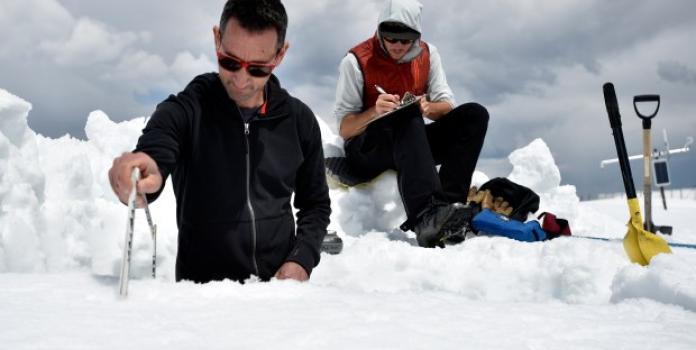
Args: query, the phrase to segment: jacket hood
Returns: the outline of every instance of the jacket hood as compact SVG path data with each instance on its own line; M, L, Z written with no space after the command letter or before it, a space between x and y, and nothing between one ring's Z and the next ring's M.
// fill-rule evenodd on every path
M421 11L423 6L418 0L386 0L383 8L379 16L378 22L378 26L385 22L396 22L401 23L414 30L422 34L422 30ZM422 50L419 45L420 38L418 39L404 57L399 60L399 62L409 62L418 56ZM384 48L381 33L377 29L377 35L383 50Z
M423 6L418 0L386 0L384 6L379 16L378 24L385 22L399 22L416 31L422 34L421 11Z

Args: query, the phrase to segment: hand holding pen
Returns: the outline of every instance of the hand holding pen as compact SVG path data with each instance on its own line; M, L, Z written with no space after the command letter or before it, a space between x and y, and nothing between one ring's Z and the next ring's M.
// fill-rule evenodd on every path
M400 106L400 99L399 95L394 95L387 93L384 89L377 85L375 85L375 89L380 93L375 104L375 108L377 115L381 115L388 112L392 111Z

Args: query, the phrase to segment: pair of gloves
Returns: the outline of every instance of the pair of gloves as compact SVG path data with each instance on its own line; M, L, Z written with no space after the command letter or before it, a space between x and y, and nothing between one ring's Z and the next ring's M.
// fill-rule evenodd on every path
M504 198L500 197L494 197L489 190L482 191L478 190L476 186L472 186L468 192L467 201L471 206L473 202L474 203L481 206L482 209L489 209L495 212L503 215L508 216L513 212L513 208Z

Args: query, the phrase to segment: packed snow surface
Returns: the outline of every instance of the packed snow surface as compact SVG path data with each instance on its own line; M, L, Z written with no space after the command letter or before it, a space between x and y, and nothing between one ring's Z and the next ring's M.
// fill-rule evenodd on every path
M0 88L0 344L3 349L294 348L323 349L696 349L696 248L673 248L673 254L657 256L647 268L628 262L621 243L628 218L625 197L580 203L572 185L561 185L561 174L547 145L540 138L509 155L513 168L509 178L536 191L541 197L541 211L549 211L569 220L575 237L529 244L498 237L476 237L445 249L417 248L413 234L394 229L405 219L393 173L386 173L368 186L332 189L332 226L344 240L344 252L337 256L325 255L307 283L283 281L237 283L226 281L201 284L173 283L177 233L173 193L170 188L150 207L158 228L158 279L150 279L151 243L143 211L137 211L129 297L121 300L117 291L127 211L111 192L106 174L114 157L133 148L146 119L140 118L115 124L101 111L91 112L86 125L86 142L66 136L55 140L38 135L26 125L31 104ZM696 199L669 199L669 210L664 210L655 195L653 222L674 227L674 235L665 240L690 244L696 243L696 227L691 221L696 210ZM326 155L340 153L340 139L321 123ZM477 171L473 184L480 185L489 178ZM605 238L610 240L592 240L580 236Z

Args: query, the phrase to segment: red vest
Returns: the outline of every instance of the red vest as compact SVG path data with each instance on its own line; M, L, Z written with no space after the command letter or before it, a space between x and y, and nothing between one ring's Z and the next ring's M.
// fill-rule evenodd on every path
M363 111L374 106L379 94L374 86L379 84L387 93L397 94L402 98L407 91L417 95L426 94L430 67L430 55L426 42L420 41L421 53L416 58L409 62L399 63L389 57L380 46L379 40L376 35L359 44L350 50L356 57L362 71L364 80L363 91Z

